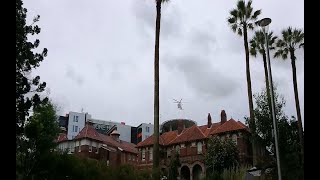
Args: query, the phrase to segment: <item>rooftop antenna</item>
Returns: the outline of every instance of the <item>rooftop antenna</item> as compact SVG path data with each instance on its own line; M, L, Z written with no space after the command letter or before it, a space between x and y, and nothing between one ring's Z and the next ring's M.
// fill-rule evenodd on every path
M175 99L173 99L175 104L176 102L177 104L178 109L183 110L182 105L182 103L186 103L187 102L182 102L182 98L181 97L180 101L179 101Z
M82 108L81 108L81 112L82 114L84 109Z

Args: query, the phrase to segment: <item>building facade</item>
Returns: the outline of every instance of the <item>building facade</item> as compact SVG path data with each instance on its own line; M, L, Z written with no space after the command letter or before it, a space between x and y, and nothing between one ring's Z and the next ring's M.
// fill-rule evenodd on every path
M207 123L206 125L198 126L195 123L192 127L185 128L181 120L176 120L177 126L177 130L168 131L161 134L159 138L160 152L160 166L162 173L167 174L170 161L174 153L178 153L179 155L181 165L178 169L180 179L198 179L205 176L206 173L205 168L205 157L207 141L211 136L217 136L223 139L226 138L232 138L236 145L239 151L239 159L241 163L251 162L252 154L249 150L250 145L248 140L246 134L250 134L249 129L242 123L231 118L228 121L225 111L221 110L221 118L220 122L212 123L210 113L208 114ZM152 168L153 159L152 158L153 135L137 144L139 153L138 156L138 168Z
M138 152L135 144L129 142L123 141L119 139L120 134L115 130L108 136L100 133L96 131L91 122L87 122L85 126L78 134L73 140L69 140L64 132L60 133L57 140L57 149L64 151L68 151L69 154L73 154L103 161L109 166L118 166L122 164L129 164L136 165L138 160L137 157Z
M137 133L136 137L137 139L137 143L144 141L146 139L153 134L154 130L154 125L150 123L149 124L145 123L140 124L137 128Z
M91 118L91 115L90 114L81 112L82 113L77 112L73 112L71 111L65 116L59 116L58 121L60 127L64 127L66 130L67 134L67 138L70 140L74 138L80 131L85 125L86 120L89 118Z

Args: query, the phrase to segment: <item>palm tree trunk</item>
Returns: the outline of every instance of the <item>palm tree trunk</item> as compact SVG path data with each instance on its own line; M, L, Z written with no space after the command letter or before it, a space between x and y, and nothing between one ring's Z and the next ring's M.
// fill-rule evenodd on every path
M301 115L300 108L298 92L297 83L296 70L295 59L296 59L294 54L294 50L290 50L291 61L293 76L293 83L294 89L295 101L297 114L298 124L299 135L301 150L301 155L302 165L304 165L304 144L303 131Z
M154 70L154 76L155 80L154 89L154 130L153 149L153 177L155 180L159 180L160 179L159 162L159 155L160 157L159 148L159 45L160 29L161 9L161 0L157 0L156 3L156 12L157 10L156 19L156 26L155 45L155 49Z
M256 131L254 114L253 107L253 100L252 95L251 80L250 71L249 54L248 41L247 32L247 28L245 24L243 28L244 36L245 55L246 57L246 72L247 82L248 96L249 102L250 120L250 127L252 135L253 139L252 137L253 159L253 165L256 165L257 161L257 156L256 141L255 137Z
M269 110L271 113L271 98L270 94L269 81L268 72L267 65L266 54L264 50L262 55L263 55L264 70L265 76L266 90L268 102ZM271 117L270 118L271 120Z

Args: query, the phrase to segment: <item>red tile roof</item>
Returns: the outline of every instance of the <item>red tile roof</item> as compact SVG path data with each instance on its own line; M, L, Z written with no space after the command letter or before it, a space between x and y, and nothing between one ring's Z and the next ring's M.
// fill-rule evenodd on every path
M171 131L163 133L159 138L159 144L162 145L166 145L168 144L177 137L177 130L173 131ZM146 146L153 145L153 138L154 136L152 135L150 136L146 139L143 141L138 143L137 145L138 147L141 146ZM185 130L181 132L183 132L186 130L184 129Z
M100 134L103 140L103 143L114 147L116 148L119 147L124 150L124 151L133 153L137 154L138 152L137 148L136 150L136 146L135 144L120 140L118 141L114 139L113 138L113 137L101 134Z
M171 143L178 135L178 131L176 130L174 131L170 131L166 133L164 133L160 136L160 140L164 143L161 144L164 145ZM182 134L184 131L183 129Z
M78 139L87 138L100 141L104 141L103 140L100 133L98 133L94 127L92 125L86 124L85 126L74 139Z
M67 135L64 133L59 133L58 137L55 141L55 142L59 142L66 141L68 140Z
M194 125L189 128L186 128L184 132L180 132L182 133L176 137L170 144L175 144L183 142L188 142L197 140L206 138L205 134L201 131L199 127L195 125Z
M107 145L114 146L112 147L118 148L118 147L127 152L136 153L137 155L138 151L135 144L120 140L118 141L113 138L113 137L102 134L96 131L96 130L92 125L88 124L84 125L86 126L79 132L79 134L74 138L77 139L87 138L99 141Z
M195 140L207 138L209 135L216 134L238 130L245 130L249 132L249 131L248 127L243 124L243 123L239 121L235 121L235 120L231 118L231 119L222 124L220 123L222 122L213 123L209 129L207 125L197 126L195 125L189 128L184 128L180 135L177 134L177 130L163 133L159 138L159 144L162 145L166 145L184 142L189 141L195 141ZM138 143L137 147L154 145L153 144L153 135L143 141L139 143Z
M246 128L243 124L238 122L233 119L231 119L227 121L211 132L210 134L216 134L226 132L238 130L242 129L246 129Z

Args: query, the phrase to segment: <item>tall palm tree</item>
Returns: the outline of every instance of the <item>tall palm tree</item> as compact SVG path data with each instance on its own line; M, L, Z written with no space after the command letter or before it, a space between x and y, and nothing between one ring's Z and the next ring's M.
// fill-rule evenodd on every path
M249 30L253 30L254 28L254 23L257 19L260 14L261 14L261 10L259 10L253 11L252 5L252 1L250 0L249 0L246 4L244 0L240 0L237 2L237 6L236 8L231 10L230 12L230 16L228 19L228 23L233 31L234 32L241 36L243 35L244 41L245 52L246 62L246 68L247 86L249 103L250 119L249 124L251 131L253 135L252 141L253 153L253 162L254 166L257 162L257 159L255 137L255 124L254 120L253 101L252 94L251 81L250 72L249 57L248 36L247 32L249 28Z
M250 41L250 54L255 57L257 56L257 53L261 54L263 58L264 69L265 77L266 91L267 93L268 103L270 111L271 111L271 101L269 85L269 81L267 65L266 52L265 42L265 38L264 33L260 30L261 31L256 31L253 37ZM275 36L273 36L273 32L269 32L267 37L269 45L269 50L274 50L275 48L275 44L277 37Z
M160 32L161 12L161 5L163 2L167 2L170 0L155 0L156 2L156 29L155 34L156 32L155 39L155 46L154 67L154 129L153 150L153 178L157 180L161 179L160 178L159 159L160 155L159 148L159 42Z
M298 123L299 135L301 150L301 155L302 163L304 163L304 145L303 130L301 116L299 100L297 84L296 70L296 66L295 61L296 61L295 50L300 48L304 48L304 32L300 29L292 29L292 27L290 27L282 31L282 37L276 42L277 49L276 54L275 52L274 57L280 57L284 60L288 59L288 55L290 55L291 63L292 67L293 83L295 99Z

